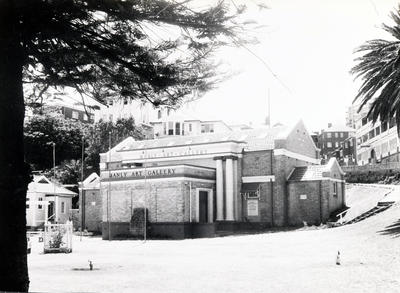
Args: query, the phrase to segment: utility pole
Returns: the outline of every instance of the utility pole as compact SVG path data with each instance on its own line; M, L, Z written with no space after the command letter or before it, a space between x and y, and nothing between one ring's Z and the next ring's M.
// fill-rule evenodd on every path
M82 136L82 146L81 165L81 196L82 194L81 201L81 209L82 213L81 218L81 226L80 241L82 241L82 237L83 229L85 218L85 208L86 208L85 204L85 200L84 183L83 184L84 178L84 136Z
M107 207L108 213L108 240L111 241L111 225L110 221L111 215L111 180L110 182L111 176L111 168L110 170L111 162L111 136L112 132L110 130L109 135L109 153L108 168L109 174L108 193Z

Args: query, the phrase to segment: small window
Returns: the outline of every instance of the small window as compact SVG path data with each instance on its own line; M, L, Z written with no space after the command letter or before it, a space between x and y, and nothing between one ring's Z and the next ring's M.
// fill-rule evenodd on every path
M326 135L327 138L331 138L332 136L332 134L328 132Z
M162 115L162 114L161 110L158 110L158 119L161 119Z
M61 213L63 213L64 215L65 211L65 202L61 202Z
M375 136L379 135L381 130L380 127L376 127L375 130Z
M335 138L338 138L339 137L339 133L335 132Z
M124 105L127 105L128 103L128 99L126 98L124 98Z
M163 122L163 134L166 135L167 133L167 123L165 122Z
M333 185L333 195L336 196L337 196L337 182L334 182Z
M180 128L181 124L178 122L176 122L175 125L175 135L181 135Z
M192 125L193 124L189 123L189 132L192 132Z
M340 138L343 138L344 137L344 133L342 132L340 132Z
M339 146L339 142L335 142L335 147L338 148Z
M327 148L332 148L332 143L331 142L327 142Z
M168 122L168 135L173 135L174 133L174 123L172 122Z
M396 124L395 117L392 117L389 121L389 128L391 128L395 126Z
M26 209L29 209L30 207L30 205L28 204L26 204Z
M43 207L40 203L38 206L39 211L40 210L44 209L43 208Z
M79 119L79 113L76 111L72 111L72 118L75 119Z
M381 132L385 132L386 131L388 126L387 122L383 122L381 126Z
M43 201L43 199L44 198L40 197L39 196L38 201Z

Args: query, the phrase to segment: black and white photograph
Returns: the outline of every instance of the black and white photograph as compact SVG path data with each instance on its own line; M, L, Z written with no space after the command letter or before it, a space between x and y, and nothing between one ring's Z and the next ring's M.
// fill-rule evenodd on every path
M399 293L400 287L400 0L0 0L0 292L32 292L51 293L190 292Z

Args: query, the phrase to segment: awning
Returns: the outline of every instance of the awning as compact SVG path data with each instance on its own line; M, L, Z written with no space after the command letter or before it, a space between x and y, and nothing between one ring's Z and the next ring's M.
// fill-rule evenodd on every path
M242 183L241 190L241 192L257 192L259 189L259 185L261 184L257 183Z
M246 198L259 198L260 183L242 183L241 191L241 195Z

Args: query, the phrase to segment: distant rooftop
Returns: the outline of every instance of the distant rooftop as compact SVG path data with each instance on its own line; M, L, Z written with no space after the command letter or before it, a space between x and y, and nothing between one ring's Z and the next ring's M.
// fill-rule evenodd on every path
M353 128L343 125L332 125L332 126L325 129L321 132L354 132L357 131Z
M123 151L143 149L154 148L172 147L191 144L192 145L198 144L213 143L228 141L235 141L248 143L247 144L246 148L252 150L260 148L274 149L274 139L281 138L287 127L283 126L269 128L255 129L232 131L220 133L210 133L193 136L169 136L162 138L150 140L134 141L125 145L120 149L115 149L118 151Z

